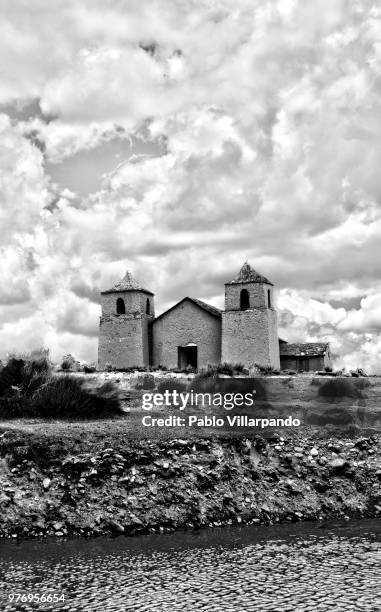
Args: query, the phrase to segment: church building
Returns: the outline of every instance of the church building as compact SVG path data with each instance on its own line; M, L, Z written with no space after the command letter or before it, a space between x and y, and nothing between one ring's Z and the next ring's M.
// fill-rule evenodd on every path
M186 297L155 318L153 293L144 287L127 272L124 278L110 289L101 293L102 314L100 320L98 367L102 370L108 364L120 369L138 366L164 366L169 369L199 368L222 362L240 363L247 367L257 365L279 370L281 366L277 322L272 283L256 271L246 262L235 278L225 284L225 307L223 311L198 299Z

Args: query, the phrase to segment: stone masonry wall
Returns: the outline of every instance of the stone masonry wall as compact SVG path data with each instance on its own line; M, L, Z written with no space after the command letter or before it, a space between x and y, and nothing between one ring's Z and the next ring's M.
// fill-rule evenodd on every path
M269 350L270 348L270 362L272 366L276 369L280 368L279 340L278 331L277 314L276 309L272 308L267 310L270 329L269 333L270 343Z
M324 356L324 367L327 367L332 368L332 357L329 351L327 351Z
M154 301L153 296L140 291L132 292L134 291L126 291L124 292L117 292L101 294L101 300L102 314L116 314L117 311L116 306L117 299L120 298L124 299L126 313L146 313L146 300L148 299L150 303L150 311L152 315L154 312Z
M143 315L137 314L131 314L127 315L105 315L101 317L100 322L98 365L99 369L104 369L106 364L108 363L118 368L147 365L149 364L147 327L148 323L148 318Z
M225 310L240 310L240 294L242 289L248 290L250 303L250 308L264 308L268 306L267 290L270 290L271 303L273 307L274 305L273 287L270 285L258 283L238 283L240 284L226 285L225 288Z
M316 356L308 358L300 358L289 356L285 356L281 358L281 368L284 370L307 371L317 371L324 370L325 365L324 360L325 360L324 356Z
M153 345L153 365L163 365L169 368L176 368L178 364L178 347L193 343L198 346L198 367L202 367L210 363L219 364L221 357L221 320L208 313L189 301L185 301L153 323L152 329Z
M100 321L98 358L98 367L104 370L106 363L119 368L135 366L148 366L150 360L148 334L148 324L153 319L154 307L153 296L142 291L126 291L120 292L105 293L101 295L102 315ZM125 305L126 314L117 314L117 298L123 298ZM146 315L147 298L150 304L150 315Z
M304 371L319 371L323 370L327 367L332 367L332 361L329 352L324 355L319 355L311 357L305 357L283 356L281 359L281 368L284 370L291 369L289 370Z
M222 313L222 361L234 363L242 363L246 366L257 364L263 366L271 366L277 369L280 367L279 358L279 350L277 334L276 313L274 310L266 308L258 308L250 310L238 311L233 310Z

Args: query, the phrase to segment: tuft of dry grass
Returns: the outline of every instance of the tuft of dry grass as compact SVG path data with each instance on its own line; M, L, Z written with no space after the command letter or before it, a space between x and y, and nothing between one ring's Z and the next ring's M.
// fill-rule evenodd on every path
M107 382L96 388L88 388L84 379L68 375L64 376L52 376L52 368L47 351L42 350L18 357L14 356L10 357L5 365L0 371L0 419L27 417L52 418L101 418L120 413L120 404L118 388L112 383Z

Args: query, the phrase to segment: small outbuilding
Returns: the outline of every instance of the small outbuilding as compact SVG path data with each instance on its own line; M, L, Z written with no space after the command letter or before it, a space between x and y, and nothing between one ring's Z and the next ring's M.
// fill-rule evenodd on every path
M332 359L331 357L329 343L323 342L299 343L289 343L280 339L279 343L281 370L294 370L298 372L303 372L324 370L327 368L332 368Z

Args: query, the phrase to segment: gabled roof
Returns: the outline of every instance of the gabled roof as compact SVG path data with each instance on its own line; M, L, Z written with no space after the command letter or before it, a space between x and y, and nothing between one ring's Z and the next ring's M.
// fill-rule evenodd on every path
M208 312L214 316L220 318L222 317L221 310L201 300L193 298L187 298L189 299L201 308Z
M210 314L215 317L220 318L222 317L221 310L210 305L198 299L193 298L189 297L184 297L184 298L171 307L154 319L154 323L184 302L189 301Z
M237 284L254 283L263 283L273 285L267 278L257 272L250 266L248 262L245 262L238 274L234 279L229 282L225 283L225 285Z
M329 349L329 343L314 342L312 343L281 343L279 349L280 347L280 356L303 357L324 356Z
M103 294L113 293L117 292L136 291L141 291L149 294L154 295L152 292L142 287L138 281L133 277L131 273L127 270L127 271L123 279L116 283L111 289L101 292Z

